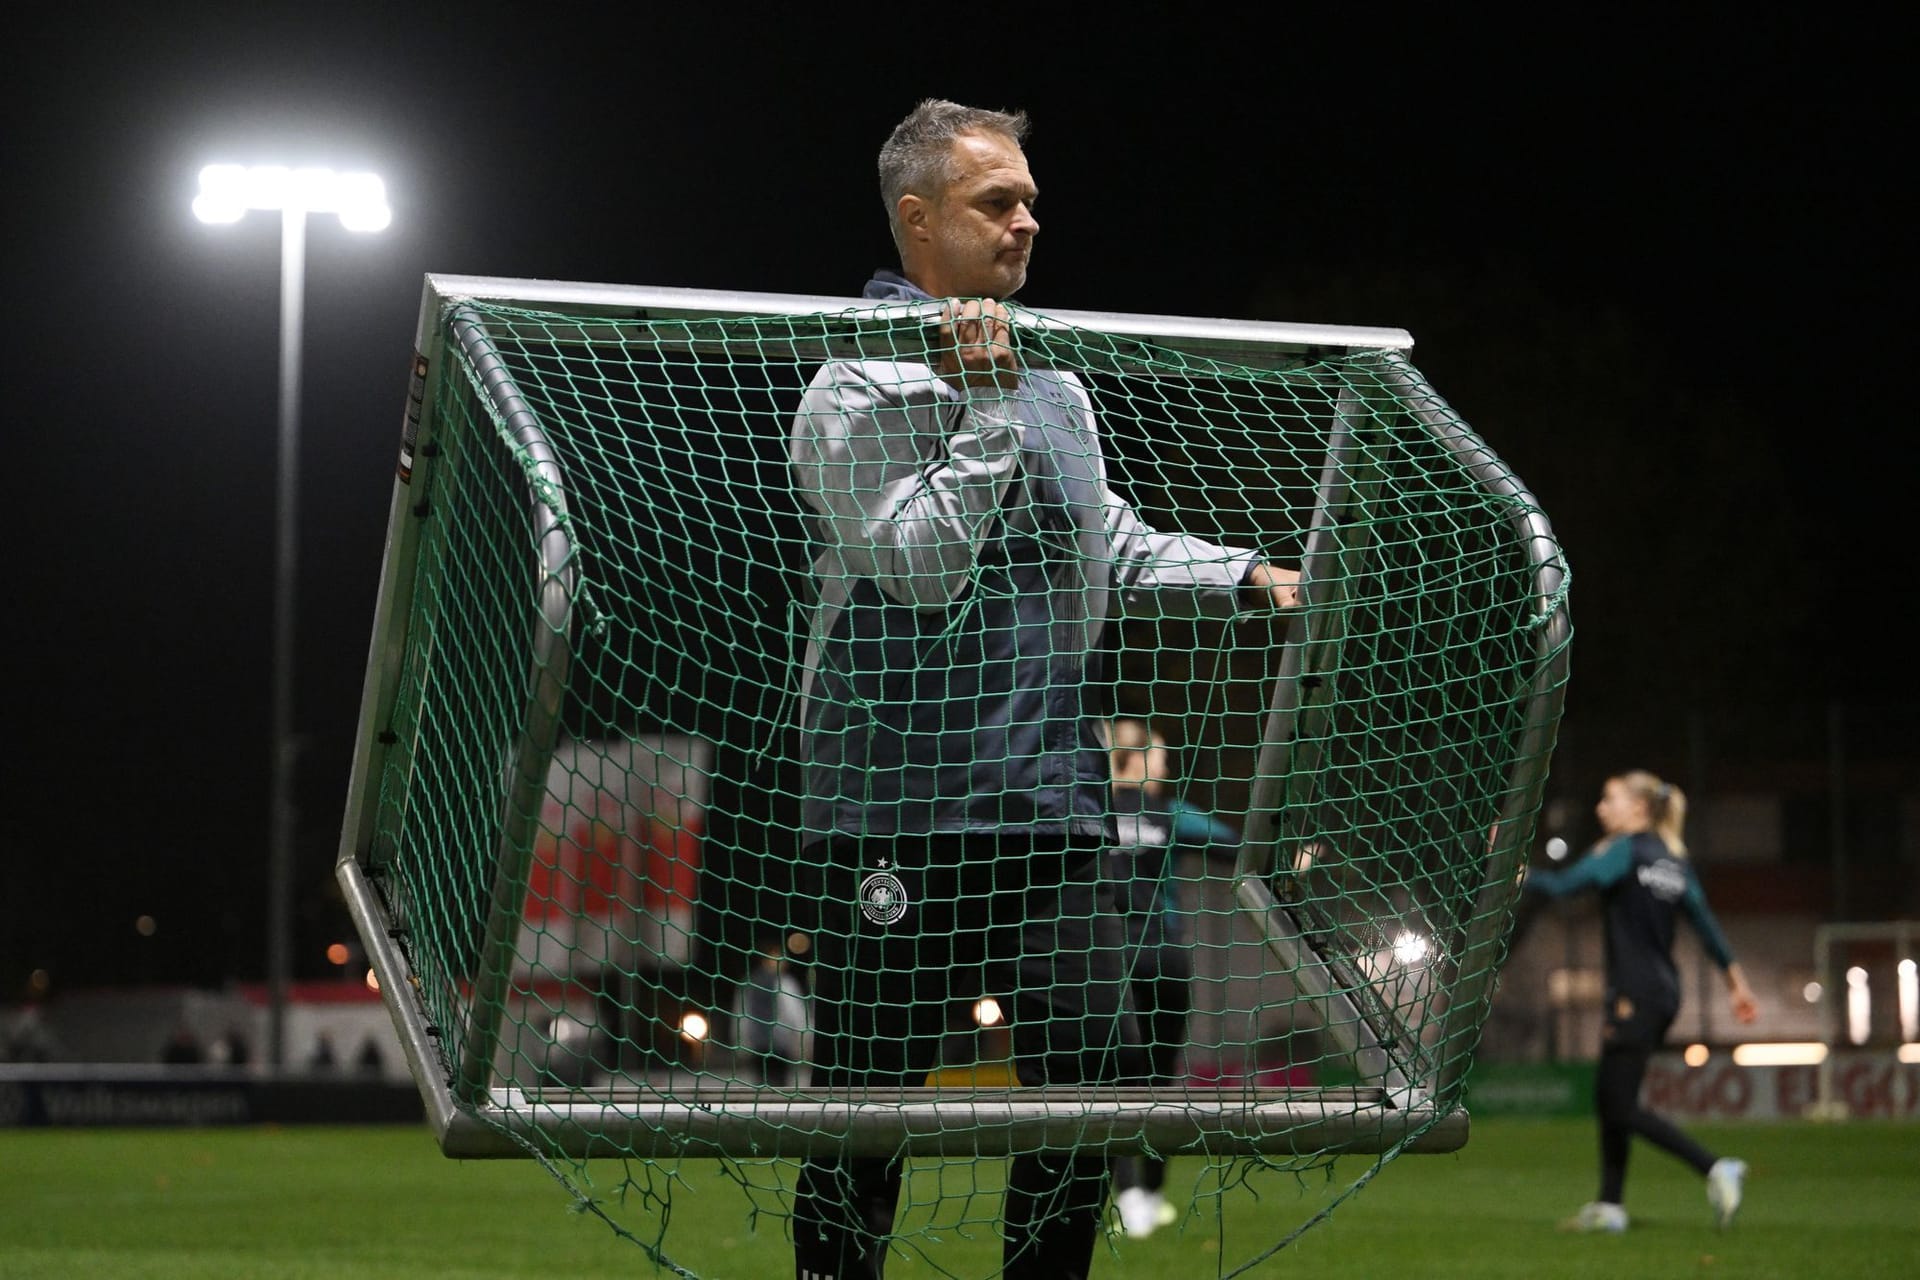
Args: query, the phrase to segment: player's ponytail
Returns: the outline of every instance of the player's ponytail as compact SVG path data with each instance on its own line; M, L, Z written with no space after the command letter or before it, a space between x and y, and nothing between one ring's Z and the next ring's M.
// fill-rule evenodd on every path
M1635 770L1622 775L1620 779L1630 792L1645 802L1654 830L1676 857L1684 857L1688 854L1684 838L1687 803L1684 792L1678 787L1645 770Z

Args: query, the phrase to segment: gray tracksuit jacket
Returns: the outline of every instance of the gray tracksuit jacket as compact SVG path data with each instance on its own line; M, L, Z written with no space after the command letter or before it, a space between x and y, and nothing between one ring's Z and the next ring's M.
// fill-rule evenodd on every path
M813 378L792 424L790 456L797 490L817 514L821 551L813 566L819 597L805 660L801 712L806 762L803 845L838 837L979 833L1105 836L1108 763L1090 704L1089 670L1109 621L1119 613L1232 614L1256 553L1153 530L1109 487L1089 393L1071 372L1028 369L1012 391L956 390L923 362L859 360L826 363ZM883 271L865 289L867 299L925 301L929 297L899 276Z

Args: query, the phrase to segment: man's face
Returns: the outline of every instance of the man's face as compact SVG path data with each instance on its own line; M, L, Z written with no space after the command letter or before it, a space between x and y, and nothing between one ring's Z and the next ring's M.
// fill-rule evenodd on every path
M958 175L940 196L923 203L924 255L917 282L934 296L1008 298L1024 284L1037 223L1031 210L1037 191L1022 150L1012 139L997 134L972 132L955 139L953 169Z

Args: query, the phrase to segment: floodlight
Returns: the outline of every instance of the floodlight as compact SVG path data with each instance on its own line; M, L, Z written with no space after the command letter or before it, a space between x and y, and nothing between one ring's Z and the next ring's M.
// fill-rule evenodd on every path
M196 218L211 224L237 223L249 210L278 211L282 221L279 428L274 608L271 828L268 855L269 1009L268 1062L277 1067L285 1064L284 1027L291 973L292 774L296 748L292 725L294 608L297 555L295 546L301 343L303 326L306 218L309 213L334 213L347 230L370 233L385 228L392 219L382 179L369 172L337 173L329 168L219 163L207 165L199 173L200 192L191 205Z
M235 223L249 210L290 211L304 213L336 213L344 227L352 231L377 232L390 224L392 216L381 177L369 172L338 173L328 168L307 167L295 169L280 165L243 166L235 164L211 164L200 170L200 193L191 206L198 219L210 223Z

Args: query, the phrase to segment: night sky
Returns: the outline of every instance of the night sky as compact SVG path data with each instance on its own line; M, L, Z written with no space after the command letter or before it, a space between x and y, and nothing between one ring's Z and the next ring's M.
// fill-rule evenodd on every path
M207 228L188 212L202 163L283 160L383 173L395 223L371 238L316 216L309 227L299 562L299 977L324 973L321 946L349 932L332 877L422 278L431 272L844 296L892 258L872 173L890 126L924 95L1030 111L1041 223L1028 306L1391 326L1414 334L1414 362L1535 492L1569 551L1577 640L1565 738L1594 756L1624 740L1671 761L1683 707L1913 706L1915 683L1898 637L1912 453L1912 322L1893 296L1909 274L1911 206L1894 184L1912 134L1890 39L1801 10L1788 22L1741 6L1686 20L1618 10L1519 11L1512 25L1382 17L1250 20L1210 6L658 6L613 25L562 5L358 6L67 6L16 31L6 58L6 433L16 514L6 827L0 860L0 1004L23 995L36 968L63 985L260 978L264 973L279 229L273 214Z

